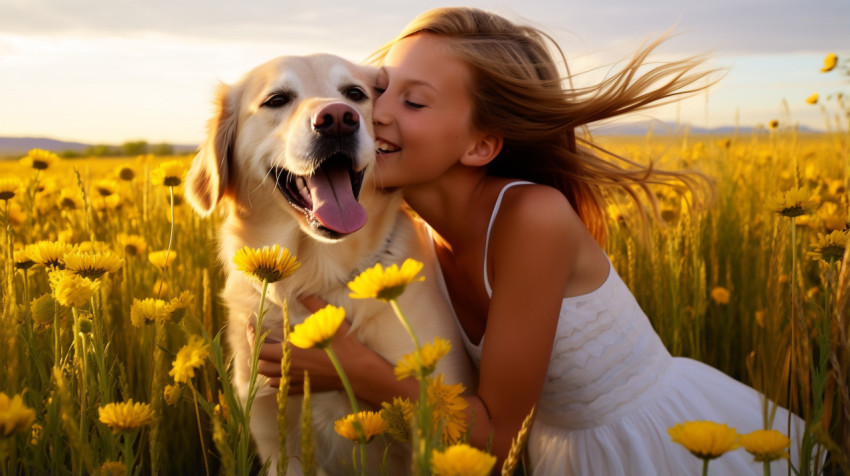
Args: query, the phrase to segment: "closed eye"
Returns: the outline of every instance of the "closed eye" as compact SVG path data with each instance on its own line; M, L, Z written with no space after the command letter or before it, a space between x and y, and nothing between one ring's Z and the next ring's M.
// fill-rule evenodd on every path
M406 100L405 103L406 106L412 109L419 109L427 107L425 105L416 103L409 101Z
M269 95L265 101L260 106L274 109L281 108L289 104L293 100L295 95L292 91L276 91Z

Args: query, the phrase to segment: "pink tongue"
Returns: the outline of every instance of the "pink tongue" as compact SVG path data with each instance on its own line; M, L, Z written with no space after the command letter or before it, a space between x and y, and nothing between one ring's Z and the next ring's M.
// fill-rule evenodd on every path
M313 214L323 226L340 233L351 233L358 230L366 223L367 215L363 207L358 203L353 194L352 187L348 171L343 168L334 167L329 169L322 169L306 180L312 197L313 209Z

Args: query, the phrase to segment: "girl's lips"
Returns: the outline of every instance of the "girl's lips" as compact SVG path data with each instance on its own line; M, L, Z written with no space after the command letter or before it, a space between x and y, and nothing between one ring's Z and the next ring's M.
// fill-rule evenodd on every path
M379 154L387 154L397 152L402 149L400 147L381 138L376 138L375 142L376 146L376 152Z

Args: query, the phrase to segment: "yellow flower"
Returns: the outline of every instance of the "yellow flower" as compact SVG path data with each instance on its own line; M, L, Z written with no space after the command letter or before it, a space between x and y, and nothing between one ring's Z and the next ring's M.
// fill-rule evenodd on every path
M428 404L431 410L434 421L434 429L438 427L439 423L443 422L443 440L449 443L454 443L460 440L462 434L466 432L467 427L465 411L469 404L462 394L465 388L461 383L450 385L443 383L444 374L440 374L428 380L427 391Z
M145 324L155 321L163 322L170 318L171 315L168 304L163 300L151 298L147 298L143 300L135 299L131 308L130 319L132 324L137 327L141 327Z
M121 196L117 194L114 194L106 196L95 196L92 201L92 208L98 211L114 210L120 207L121 203Z
M382 403L381 415L387 423L387 433L395 439L399 441L409 441L412 423L414 407L410 400L406 398L394 397L392 404L385 402Z
M815 92L806 99L806 103L807 103L811 105L817 104L819 97L818 93Z
M65 269L80 276L91 279L97 279L103 276L106 272L114 273L121 269L124 264L124 260L110 252L86 252L79 249L65 255Z
M56 299L60 304L70 307L79 308L88 303L94 294L99 288L99 283L85 277L69 272L58 270L50 273L49 278Z
M67 253L71 251L71 245L63 242L47 241L40 241L26 247L26 253L33 261L46 267L64 269L64 258Z
M21 165L39 170L44 170L48 168L56 162L60 160L58 155L49 151L40 149L31 149L27 155L20 160Z
M345 312L344 308L336 307L332 305L328 305L307 318L304 322L295 326L290 336L290 342L295 346L306 349L316 346L324 348L329 345L334 335L341 324L345 317Z
M795 187L784 192L779 192L768 199L768 207L777 213L786 217L795 217L810 213L818 201L807 188Z
M431 471L434 476L484 476L489 475L496 462L496 457L465 444L460 444L448 447L445 451L433 450L431 461Z
M812 260L822 260L830 263L842 260L846 251L848 243L850 240L850 235L846 232L842 230L835 230L826 235L818 233L817 243L810 245L811 249L807 254Z
M254 249L246 246L239 250L233 257L233 262L238 270L251 277L270 283L279 281L293 274L300 265L295 256L291 255L289 250L285 248L281 249L277 244L270 247L266 246L261 249Z
M730 297L730 292L726 288L718 286L713 289L710 293L711 298L718 304L724 305L729 303Z
M669 428L668 432L674 442L681 444L695 456L704 460L717 458L725 453L738 447L736 430L725 425L709 421L690 421L678 424Z
M367 443L371 441L373 437L384 433L387 429L387 423L379 412L366 411L362 411L355 414L351 414L334 422L334 430L341 436L352 441L360 441L354 425L355 421L359 422Z
M103 423L112 428L113 433L134 431L144 426L152 424L154 419L154 413L149 404L135 402L131 399L127 401L119 403L110 403L98 408L99 420Z
M17 269L26 270L30 268L36 264L34 260L28 255L26 248L14 251L13 255L14 267Z
M188 308L194 300L193 294L189 291L183 291L176 297L170 300L168 304L168 310L170 315L170 319L174 321L178 321L183 318Z
M437 362L450 351L451 345L449 341L436 336L434 343L427 343L420 348L419 352L414 352L404 355L397 363L394 370L395 376L399 380L412 376L419 378L432 374L435 369Z
M165 161L156 169L151 174L151 182L156 185L162 185L170 187L179 186L183 181L187 172L186 167L182 161L177 160Z
M203 366L205 360L209 355L209 347L200 336L192 335L188 343L180 349L173 363L173 367L169 374L174 377L175 382L184 383L188 383L194 376L194 370L199 367Z
M379 263L363 272L347 285L352 292L349 297L360 299L373 298L387 301L393 300L403 293L407 285L414 281L421 281L425 278L416 276L423 267L423 263L410 259L406 259L400 268L395 264L385 269Z
M779 121L775 119L774 119L769 122L769 128L773 130L777 129L779 125Z
M106 179L102 179L94 182L94 188L97 195L101 197L109 197L116 194L118 189L117 183L113 180Z
M178 383L174 384L170 384L165 386L163 393L165 402L169 405L173 406L179 403L182 392L182 386Z
M789 458L788 448L790 447L790 439L777 430L757 430L750 433L739 436L739 441L746 451L754 456L756 462L768 462L782 458Z
M136 174L132 167L128 165L126 165L116 168L116 174L120 180L126 181L130 181L134 179Z
M836 53L829 53L824 59L824 66L819 70L823 73L831 71L837 66L838 60Z
M84 208L84 202L78 189L74 188L72 189L65 189L61 190L57 203L59 208L69 210L76 210Z
M29 429L35 419L35 411L24 404L22 396L17 394L10 398L6 393L0 392L0 437L7 437L18 432L23 432Z
M21 186L21 180L15 177L7 177L5 178L0 178L0 199L5 201L11 199L18 193Z
M158 251L149 252L148 257L149 261L157 267L160 268L164 268L171 265L175 260L177 254L175 250L162 250ZM165 259L167 254L167 260Z
M135 256L144 254L147 247L145 239L139 235L119 233L117 237L119 243L127 256Z
M64 306L60 306L56 308L58 304L52 294L48 293L32 300L30 306L33 319L36 325L42 328L46 328L54 323L54 316L55 312L59 312L60 321L61 320L70 316L70 309Z

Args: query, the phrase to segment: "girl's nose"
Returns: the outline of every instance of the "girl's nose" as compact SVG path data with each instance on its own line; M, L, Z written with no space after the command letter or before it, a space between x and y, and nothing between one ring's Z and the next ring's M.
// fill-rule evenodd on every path
M372 117L374 125L384 125L388 123L389 119L389 112L386 106L387 101L384 99L384 95L382 94L376 97L373 106L373 113Z

